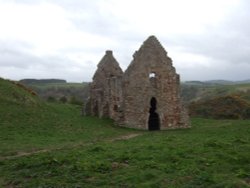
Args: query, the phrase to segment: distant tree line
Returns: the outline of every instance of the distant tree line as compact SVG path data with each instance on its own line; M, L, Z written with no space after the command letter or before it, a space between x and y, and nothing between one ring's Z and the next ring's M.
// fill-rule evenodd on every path
M42 84L57 83L67 83L67 81L62 79L23 79L19 81L20 83L25 84L29 84L27 85L34 84Z

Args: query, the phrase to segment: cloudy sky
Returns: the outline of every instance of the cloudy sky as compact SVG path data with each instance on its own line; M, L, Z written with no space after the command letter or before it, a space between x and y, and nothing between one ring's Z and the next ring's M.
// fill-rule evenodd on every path
M112 50L114 54L124 71L132 59L132 55L149 35L155 35L166 49L183 81L192 80L206 80L217 79L240 80L250 79L250 1L246 0L0 0L0 77L17 80L24 78L61 78L71 82L90 81L98 63L108 49Z

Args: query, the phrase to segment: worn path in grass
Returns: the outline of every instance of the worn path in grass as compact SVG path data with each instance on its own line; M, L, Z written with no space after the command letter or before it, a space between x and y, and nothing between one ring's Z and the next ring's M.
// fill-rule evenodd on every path
M50 152L58 150L69 149L75 149L75 148L87 146L95 144L96 142L85 143L83 142L78 142L78 143L68 146L59 147L47 149L38 150L29 152L24 152L20 151L15 155L8 156L2 157L0 157L0 160L5 160L17 158L25 156L30 156L36 154ZM116 137L115 138L102 140L102 142L111 142L123 140L128 140L139 136L144 134L142 133L130 133L132 134L127 134Z

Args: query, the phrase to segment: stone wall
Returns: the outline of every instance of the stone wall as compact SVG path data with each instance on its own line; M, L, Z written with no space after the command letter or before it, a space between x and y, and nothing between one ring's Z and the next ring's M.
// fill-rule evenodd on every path
M179 76L172 65L172 60L167 56L167 52L165 50L153 35L146 40L138 51L134 53L134 58L124 74L123 85L123 98L124 120L124 124L128 126L143 129L167 129L184 127L188 126L186 114L183 110L180 97L180 81ZM154 122L154 118L155 120L156 127L152 127L150 128L149 121ZM154 104L152 106L152 99Z
M118 115L118 106L120 106L122 95L121 88L121 84L123 72L115 58L113 56L112 51L106 51L106 53L99 63L96 71L93 77L93 81L90 86L90 97L87 103L85 112L86 111L87 115L91 115L101 117L99 118L105 117L109 117L115 120Z

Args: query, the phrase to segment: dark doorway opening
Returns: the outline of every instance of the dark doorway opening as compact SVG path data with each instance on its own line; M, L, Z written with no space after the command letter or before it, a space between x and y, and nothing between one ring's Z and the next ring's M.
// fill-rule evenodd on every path
M155 97L152 97L150 101L150 106L149 115L150 113L148 123L149 130L158 130L160 129L160 125L159 116L156 112L157 106L157 101Z
M98 105L98 101L95 101L94 104L93 112L94 116L99 116L99 110Z

